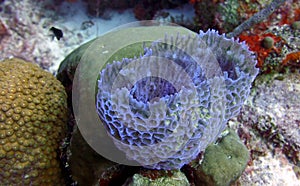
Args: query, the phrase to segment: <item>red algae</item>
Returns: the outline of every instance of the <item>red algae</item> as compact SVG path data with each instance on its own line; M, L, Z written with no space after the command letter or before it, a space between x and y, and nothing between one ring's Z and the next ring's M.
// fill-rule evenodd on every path
M300 51L296 51L298 52L293 52L286 55L286 56L282 62L283 66L284 65L299 66L300 68Z
M241 41L245 41L249 47L251 51L255 52L257 56L258 64L257 62L257 67L263 67L264 63L264 61L268 56L270 53L275 51L276 53L280 53L281 49L282 48L277 48L276 49L275 44L282 41L282 38L275 35L271 33L265 33L267 34L257 35L240 35L239 38ZM269 37L273 38L274 42L274 46L268 49L264 48L261 43L264 38L267 38L265 37Z

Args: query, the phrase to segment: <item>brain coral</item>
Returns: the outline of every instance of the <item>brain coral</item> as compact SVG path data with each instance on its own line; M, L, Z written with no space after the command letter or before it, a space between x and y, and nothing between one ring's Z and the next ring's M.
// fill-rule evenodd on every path
M63 181L61 175L60 166L58 160L57 150L64 133L65 122L67 115L66 94L63 87L58 80L48 72L44 71L36 65L19 59L11 59L0 62L0 158L0 175L1 185L62 185Z
M227 121L238 113L241 106L249 94L251 85L258 72L255 66L256 60L245 44L225 37L225 35L220 35L215 31L211 30L205 33L201 32L196 36L187 36L167 37L162 41L154 42L150 47L145 49L145 55L139 58L125 59L108 64L101 72L98 83L98 90L96 104L98 114L117 147L126 153L127 158L138 162L144 166L157 169L169 169L180 168L193 159L211 143L215 141L226 126Z

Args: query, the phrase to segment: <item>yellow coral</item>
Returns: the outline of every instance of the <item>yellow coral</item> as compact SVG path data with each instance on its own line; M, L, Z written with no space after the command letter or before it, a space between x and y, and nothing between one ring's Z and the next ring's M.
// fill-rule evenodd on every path
M62 85L48 72L44 71L36 65L19 59L10 59L0 62L0 175L1 185L63 185L63 180L61 174L57 151L60 142L64 134L67 115L67 109L66 94Z

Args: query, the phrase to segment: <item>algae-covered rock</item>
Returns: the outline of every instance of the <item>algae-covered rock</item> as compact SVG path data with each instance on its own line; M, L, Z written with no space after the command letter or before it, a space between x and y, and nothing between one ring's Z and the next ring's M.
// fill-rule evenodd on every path
M185 175L181 172L177 170L175 171L170 171L163 176L159 176L155 178L150 178L146 176L139 174L135 174L132 179L130 183L124 185L129 186L188 186L190 185Z
M67 117L67 109L66 94L62 85L52 74L43 70L36 65L19 59L11 59L0 62L0 159L0 185L63 185L63 181L59 164L57 151L61 140L64 134L65 124Z
M195 184L198 185L223 186L229 185L239 178L242 173L246 167L247 163L249 159L249 153L245 145L241 142L239 138L235 132L231 130L229 130L227 134L223 137L220 140L217 144L212 144L205 149L204 158L200 165L197 169L195 176Z
M101 156L90 147L83 138L77 128L75 128L72 134L72 139L70 147L70 152L71 150L72 154L69 158L69 162L71 170L73 174L72 175L73 179L80 185L93 185L98 181L98 177L109 168L116 164L116 163L110 161L106 159Z

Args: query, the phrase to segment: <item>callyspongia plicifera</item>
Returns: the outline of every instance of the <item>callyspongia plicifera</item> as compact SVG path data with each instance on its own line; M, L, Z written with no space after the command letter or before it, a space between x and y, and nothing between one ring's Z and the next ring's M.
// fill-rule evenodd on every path
M255 57L245 44L231 38L227 38L213 29L206 32L200 31L197 35L183 34L171 35L165 34L163 39L153 41L151 45L144 48L144 52L140 57L126 58L105 65L100 71L97 83L95 103L98 115L104 127L118 149L124 152L127 159L135 161L139 164L148 168L159 169L178 169L192 160L211 143L215 142L225 128L228 120L238 114L250 91L251 85L258 73Z

